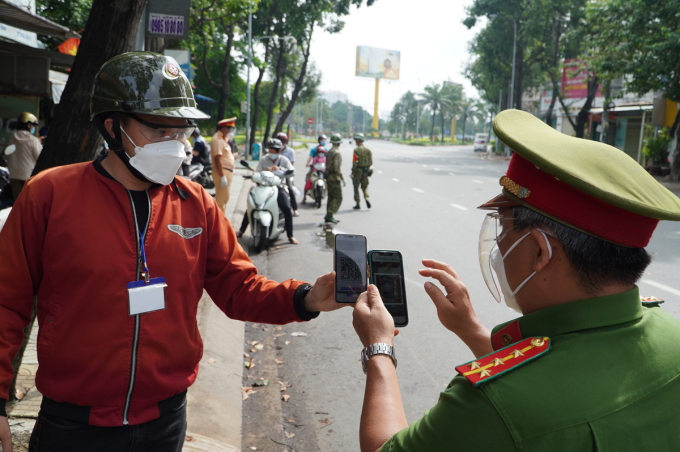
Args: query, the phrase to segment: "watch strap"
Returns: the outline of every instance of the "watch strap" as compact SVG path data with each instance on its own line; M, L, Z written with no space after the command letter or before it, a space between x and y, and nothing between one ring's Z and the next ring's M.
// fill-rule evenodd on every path
M397 364L397 360L395 352L393 346L385 343L375 343L367 346L362 349L361 356L362 368L365 374L367 371L367 363L371 357L380 354L384 354L390 356L394 364L396 370Z

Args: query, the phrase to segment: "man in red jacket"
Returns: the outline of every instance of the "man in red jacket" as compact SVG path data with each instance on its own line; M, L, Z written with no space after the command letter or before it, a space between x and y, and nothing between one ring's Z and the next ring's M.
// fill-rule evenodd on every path
M236 240L234 230L213 199L198 185L174 176L184 157L184 142L195 126L191 120L208 117L196 108L190 84L174 59L157 54L137 52L120 55L106 62L96 77L91 104L92 118L112 149L104 159L45 170L27 182L0 235L0 438L4 451L11 450L11 437L4 407L13 375L11 361L22 343L24 326L29 322L35 295L38 300L37 318L39 323L37 389L44 395L39 418L31 438L30 450L51 451L124 451L181 451L186 428L186 390L195 380L203 348L196 322L197 305L204 287L221 310L232 319L278 324L308 320L340 306L333 301L333 273L320 277L314 286L292 279L279 284L260 275Z

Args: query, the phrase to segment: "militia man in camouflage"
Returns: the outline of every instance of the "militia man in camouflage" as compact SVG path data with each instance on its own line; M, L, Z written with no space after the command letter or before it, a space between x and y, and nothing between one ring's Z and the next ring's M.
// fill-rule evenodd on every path
M360 198L359 187L363 192L365 201L368 208L371 208L368 191L369 177L372 173L372 152L363 145L364 139L363 134L356 134L354 137L357 143L358 147L354 150L352 172L352 176L354 188L354 199L356 203L353 209L360 209Z
M332 148L328 151L325 174L327 181L328 190L327 213L324 219L326 222L337 223L339 221L332 216L337 213L342 202L342 188L345 184L344 178L341 171L342 159L339 148L342 141L341 135L335 134L331 136Z

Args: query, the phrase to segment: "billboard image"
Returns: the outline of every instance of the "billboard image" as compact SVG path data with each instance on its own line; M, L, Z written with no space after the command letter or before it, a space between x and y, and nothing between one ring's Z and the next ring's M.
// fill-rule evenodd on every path
M396 51L364 46L357 46L356 71L356 75L363 77L379 78L391 80L399 80L400 60L400 52Z

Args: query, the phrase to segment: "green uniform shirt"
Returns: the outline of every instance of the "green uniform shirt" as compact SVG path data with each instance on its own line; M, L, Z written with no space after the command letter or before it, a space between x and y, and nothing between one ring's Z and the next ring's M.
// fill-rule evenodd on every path
M680 337L680 323L659 307L642 307L637 287L627 293L584 300L547 308L517 319L523 337L544 336L551 338L552 346L548 353L476 387L460 375L454 378L434 406L422 418L396 434L382 446L381 452L412 451L603 451L680 450L680 430L677 420L677 411L680 404ZM506 326L509 322L495 327L494 332Z
M362 144L354 149L353 168L354 172L357 168L370 167L372 164L372 155L371 151Z
M327 155L326 168L325 174L327 179L331 181L343 181L342 171L341 173L342 158L338 146L334 145L329 151Z

